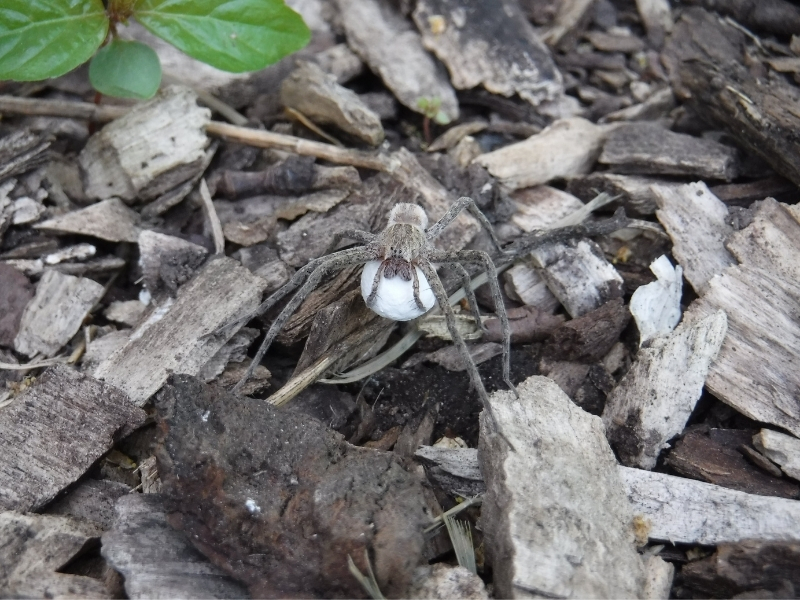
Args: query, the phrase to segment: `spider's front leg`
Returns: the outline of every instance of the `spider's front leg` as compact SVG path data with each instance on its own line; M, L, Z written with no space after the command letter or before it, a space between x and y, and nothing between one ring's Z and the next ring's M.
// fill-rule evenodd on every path
M507 386L518 396L518 392L510 379L510 327L507 314L498 281L498 276L496 268L491 258L485 252L474 250L462 250L450 252L431 251L428 256L431 261L439 263L452 264L469 263L481 265L487 272L488 278L496 313L501 323L503 350L503 378Z
M352 239L366 245L374 241L377 236L376 235L365 231L353 229L340 231L334 235L332 240L324 254L327 255L333 252L343 239Z
M470 308L471 313L479 329L486 332L486 328L483 323L474 291L471 286L471 277L465 268L459 263L450 263L450 266L461 279L463 289L465 290L465 296Z
M490 235L493 242L499 251L503 252L501 243L494 230L491 224L481 210L477 206L472 198L468 197L460 197L439 220L426 231L426 239L429 241L437 237L451 223L452 223L461 212L466 209L477 219Z
M325 276L332 272L351 266L365 263L373 258L373 253L365 248L360 247L341 251L312 261L297 272L290 282L285 285L289 290L284 292L284 287L276 292L262 304L259 310L266 305L270 306L296 288L295 278L303 272L301 280L308 274L306 281L273 322L255 356L243 377L232 390L234 394L238 393L245 384L261 361L264 355L286 322L310 293L316 288Z

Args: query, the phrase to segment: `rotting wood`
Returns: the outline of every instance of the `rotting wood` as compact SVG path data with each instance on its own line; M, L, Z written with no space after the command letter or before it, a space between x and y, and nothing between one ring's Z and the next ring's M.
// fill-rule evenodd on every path
M8 511L0 513L0 595L5 597L26 598L108 598L111 593L101 580L90 577L59 572L63 567L97 541L101 532L95 525L63 516L24 514Z
M525 140L477 157L474 162L484 167L511 190L547 183L553 180L572 177L590 172L601 150L606 137L615 125L598 126L580 117L558 120L540 133Z
M454 449L431 446L422 446L415 452L414 457L421 461L426 467L427 476L449 494L467 497L475 496L486 491L478 460L478 448L462 448Z
M48 159L48 150L53 141L49 136L37 134L27 129L20 129L0 138L0 181L18 174L24 173L45 163Z
M467 2L452 0L425 0L417 3L412 16L422 36L422 44L430 50L448 67L451 82L456 89L472 89L482 84L490 92L508 97L516 94L534 106L563 94L562 76L556 67L548 49L541 41L516 2L505 0L474 0Z
M19 329L14 341L14 347L16 351L29 356L40 354L47 357L52 357L66 344L79 329L86 315L104 294L104 287L91 279L83 279L53 271L46 271L37 285L36 294L26 307L21 319Z
M247 596L246 589L195 549L183 534L168 525L164 498L159 494L132 494L121 497L116 504L116 516L113 528L102 535L102 556L125 577L125 590L127 597L132 599L205 597L210 598L241 598Z
M145 413L131 404L125 394L88 376L80 374L65 366L55 366L44 373L37 381L0 412L0 454L4 457L0 465L0 509L30 511L39 509L53 499L63 489L75 481L121 437L144 423Z
M752 440L755 447L764 455L779 465L782 471L788 476L800 481L800 439L778 432L768 429L762 429L759 433L754 436Z
M138 214L129 208L118 198L110 198L84 208L49 219L33 226L37 229L59 233L84 235L115 242L137 242L140 230L140 219Z
M545 312L552 313L559 307L560 303L547 286L539 271L531 265L524 261L518 263L502 274L505 281L504 289L510 298L521 301L525 305L533 306Z
M347 37L348 44L382 80L400 102L413 111L425 113L419 101L438 102L438 107L450 122L456 120L459 115L458 102L445 70L424 50L420 36L396 9L394 5L386 0L336 0L340 18ZM402 56L402 60L398 61L398 56Z
M667 441L682 431L703 389L711 363L717 355L726 335L727 321L724 311L718 311L702 320L692 323L683 323L669 335L653 339L649 346L641 349L634 364L616 388L609 395L603 414L603 420L608 438L623 464L651 470Z
M174 296L179 286L189 280L195 272L203 263L209 252L203 247L180 238L146 230L138 236L139 254L139 265L141 269L144 286L151 296L158 301L168 296Z
M765 541L800 541L800 501L749 494L703 482L650 471L620 466L619 473L627 490L628 499L633 506L633 512L643 518L649 540L678 543L712 545L754 539Z
M209 261L188 283L181 287L174 302L168 301L155 309L133 332L128 343L106 359L95 371L95 376L116 386L127 393L134 404L141 406L164 384L170 372L197 374L202 368L237 331L233 327L221 328L253 313L257 307L265 284L234 260L226 257L219 257Z
M764 158L777 172L800 185L800 145L796 133L800 127L800 116L794 108L800 101L800 91L781 78L764 78L751 72L748 67L745 33L727 23L721 22L716 16L699 8L689 8L683 12L664 48L662 59L668 67L672 84L677 96L685 100L701 118L721 126L740 144L754 154Z
M131 493L131 487L125 484L107 479L94 479L84 478L68 489L64 495L60 496L46 506L46 514L70 517L94 523L104 531L111 528L114 518L114 505L119 497Z
M330 124L372 146L377 146L384 140L384 131L379 116L366 106L354 92L338 84L333 77L324 72L316 63L299 60L294 70L281 84L281 100L284 106L297 110L316 124L325 125Z
M488 558L493 566L496 593L505 598L524 597L533 594L555 597L637 597L644 586L644 564L636 550L631 524L633 512L627 503L614 456L605 439L601 420L575 407L553 381L543 377L531 377L518 386L519 400L510 392L497 392L490 397L498 432L485 412L482 416L479 456L487 487L481 516ZM540 519L535 515L560 514L558 519ZM575 564L573 556L581 556L579 569Z
M668 186L673 185L663 179L634 175L627 175L605 172L596 172L588 175L575 177L570 179L567 186L567 191L575 195L583 201L587 202L603 192L616 197L614 206L619 205L624 207L627 214L634 216L645 216L654 214L657 207L656 198L651 189L652 185Z
M200 371L198 377L204 381L208 382L213 380L223 373L229 363L242 363L247 357L247 350L260 332L256 329L247 327L243 327L213 356L209 360Z
M702 293L707 289L709 280L729 266L736 264L735 259L725 247L724 242L734 230L729 223L727 207L709 191L705 183L700 182L683 185L679 187L655 185L652 189L659 207L655 214L665 228L673 243L672 253L683 268L685 277L698 293Z
M548 357L558 360L568 360L589 363L596 362L606 355L618 340L621 333L630 320L630 312L623 302L622 298L614 298L595 309L562 324L553 331L544 351Z
M713 141L670 131L657 124L648 122L621 124L609 134L598 160L602 164L608 165L612 170L621 173L655 175L679 175L730 181L737 176L739 168L737 154L735 149Z
M0 306L3 310L0 314L0 346L12 347L20 326L22 316L27 305L34 296L34 287L23 273L9 265L0 262L0 280L3 284L0 288Z
M797 189L796 185L781 176L774 176L750 182L715 185L709 188L711 192L728 206L739 206L748 207L755 201L760 201L770 196L784 202L791 201Z
M746 27L756 30L763 30L780 35L789 36L793 34L800 34L800 11L796 5L784 0L763 0L759 2L753 2L749 0L726 0L722 2L715 0L686 0L685 4L699 6L728 15Z

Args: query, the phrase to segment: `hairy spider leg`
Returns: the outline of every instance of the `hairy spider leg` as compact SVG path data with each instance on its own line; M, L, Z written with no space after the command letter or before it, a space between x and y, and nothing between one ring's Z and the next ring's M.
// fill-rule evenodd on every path
M498 275L493 261L485 252L474 250L461 250L450 252L435 251L431 252L429 258L435 262L439 262L447 264L460 263L468 263L479 264L486 270L488 278L496 313L500 321L501 325L503 348L503 378L507 386L518 396L518 392L510 379L510 327L498 280Z
M376 235L365 231L353 229L348 229L334 234L333 238L322 258L332 253L343 239L351 239L357 241L366 245L375 240Z
M298 286L303 279L307 278L302 286L273 322L255 356L241 380L233 388L233 393L238 393L245 384L261 361L264 355L285 323L305 299L311 291L315 289L324 276L335 270L340 270L346 267L364 263L372 259L372 253L363 247L344 250L312 261L298 271L284 287L288 289L281 288L272 295L262 304L254 315L262 313Z
M411 265L411 271L413 291L413 296L418 309L422 311L427 312L425 307L420 297L420 284L419 279L416 268L416 266L413 262Z
M465 290L465 295L470 308L471 313L479 329L485 332L486 328L482 321L476 297L474 291L471 286L471 277L466 269L459 263L449 263L449 265L456 273L460 277L463 289Z
M379 285L383 275L384 269L385 271L386 261L382 261L377 270L372 284L371 291L366 301L367 306L371 308L377 296Z
M433 225L426 232L426 239L431 240L439 236L446 227L455 220L458 215L466 208L481 224L487 231L498 250L502 251L501 243L494 230L491 224L486 217L477 206L472 198L466 197L461 197L457 202L453 204L447 212Z

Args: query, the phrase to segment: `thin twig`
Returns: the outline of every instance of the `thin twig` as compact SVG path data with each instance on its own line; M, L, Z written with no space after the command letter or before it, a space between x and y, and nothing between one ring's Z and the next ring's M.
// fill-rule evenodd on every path
M208 218L210 222L215 248L215 254L224 254L225 246L225 241L221 222L217 214L208 188L204 177L200 182L199 190L206 212Z
M458 504L434 519L433 523L422 532L428 534L444 524L444 516L452 517L469 507L474 505L476 506L481 504L483 500L483 495L477 495Z
M31 363L23 364L19 364L0 362L0 370L5 370L22 371L51 366L64 363L68 361L68 357L64 357L62 356Z

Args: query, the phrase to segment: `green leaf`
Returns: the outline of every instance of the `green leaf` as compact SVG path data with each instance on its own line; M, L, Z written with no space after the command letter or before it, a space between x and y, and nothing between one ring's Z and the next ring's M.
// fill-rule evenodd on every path
M7 79L23 81L33 81L62 75L88 60L106 37L109 23L101 0L1 0L0 5L0 80Z
M159 59L155 51L147 45L137 41L127 41L116 39L99 50L90 63L89 78L92 85L97 91L109 96L146 99L151 98L157 91L160 85L162 72Z
M240 72L258 70L305 46L310 38L310 32L300 16L284 4L283 0L139 0L134 7L134 17L152 33L169 42L187 54L220 69L233 72Z

